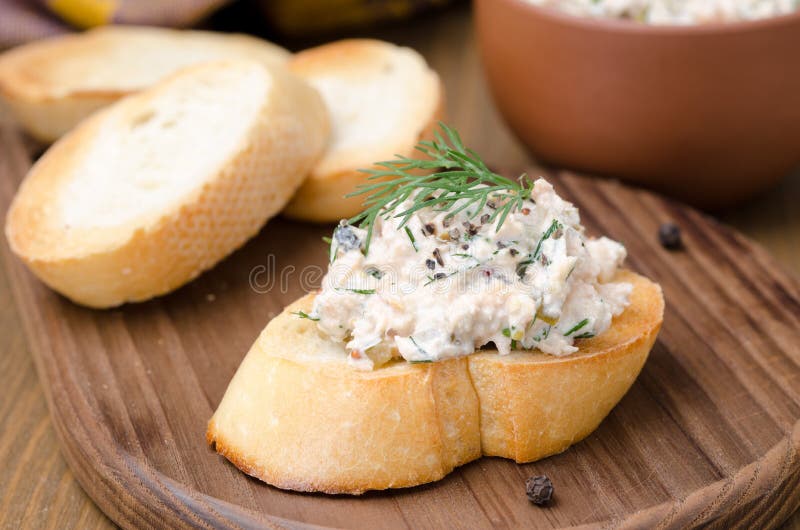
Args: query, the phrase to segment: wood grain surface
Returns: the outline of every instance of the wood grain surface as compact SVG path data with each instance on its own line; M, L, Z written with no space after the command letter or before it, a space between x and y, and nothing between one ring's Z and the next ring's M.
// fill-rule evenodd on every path
M358 497L305 495L281 491L246 477L206 447L203 436L206 423L243 356L266 322L292 300L317 286L328 256L320 240L331 228L274 220L252 241L210 272L170 296L105 312L77 307L40 284L4 247L3 260L65 457L85 490L113 520L125 527L194 526L296 527L300 523L337 527L435 528L548 527L591 525L679 528L708 524L720 528L772 527L784 521L800 503L800 289L763 251L694 211L618 184L564 175L550 175L560 192L578 205L589 232L606 234L627 244L630 267L662 283L668 305L664 327L648 363L628 395L594 434L563 454L527 466L489 457L466 465L439 482L423 487ZM546 510L533 508L522 493L525 476L547 474L557 483L557 503ZM659 224L670 219L684 228L685 251L666 252L655 237ZM26 168L22 159L16 169L1 176L0 207L4 210ZM14 145L14 137L4 133L3 144Z
M592 439L578 446L572 459L578 462L578 469L600 479L610 470L591 466L598 454L602 456L632 437L640 444L645 436L654 443L654 450L681 457L677 468L687 475L680 480L664 481L661 467L646 467L634 471L632 475L609 475L622 481L608 490L587 491L585 497L577 499L585 515L601 518L604 503L615 496L642 496L654 501L692 488L708 477L721 477L744 462L768 453L758 453L773 439L778 439L788 429L783 421L797 411L797 343L782 344L787 356L780 355L780 340L771 337L773 323L768 303L758 298L730 300L731 292L726 282L714 283L715 266L708 262L700 287L715 286L707 300L729 300L733 306L752 302L752 309L737 314L748 322L752 334L737 342L732 334L721 332L710 335L712 342L737 346L743 356L730 359L706 358L702 354L710 345L699 346L693 357L671 363L672 353L659 346L640 381L620 407ZM0 528L104 528L112 525L80 489L59 453L54 427L48 417L41 386L36 381L31 358L22 331L22 322L11 301L11 283L24 297L26 288L38 288L20 271L10 278L3 269L0 273L0 298L6 301L0 309L0 383L4 389L0 406ZM472 39L468 11L462 8L408 24L384 30L373 35L417 47L442 74L448 89L451 119L472 145L479 149L491 162L504 167L520 166L530 158L508 134L492 109L482 81ZM800 273L800 210L796 206L800 193L800 174L785 180L778 190L757 199L747 206L725 215L726 219L760 241L790 270ZM680 398L688 399L698 390L692 377L693 369L710 367L717 369L710 387L698 391L713 400L688 418L698 423L701 440L714 440L713 421L704 426L702 422L716 411L733 409L736 414L726 418L739 440L723 436L710 448L713 454L708 460L692 458L691 432L676 442L671 438L652 437L652 418L644 404L665 401L667 410L679 411ZM516 466L493 460L476 462L462 471L465 485L479 484L487 465L497 467L493 475L509 482L481 508L490 523L512 525L506 504L519 501L521 478L532 469L545 470L555 479L559 494L569 490L584 475L560 474L570 453L521 470ZM231 287L226 281L242 282L234 264L238 256L221 267L221 283L206 283L206 277L184 289L178 296L182 302L164 300L155 303L160 320L170 321L170 310L197 316L221 303L223 307L216 320L227 326L239 311L268 314L276 309L262 303L267 295L257 295L248 309L232 308L230 314L223 308ZM743 525L753 523L774 524L791 512L792 502L758 494L773 490L764 463L775 463L773 453L756 469L746 469L718 500L722 505L737 498L752 499L752 504L741 503L737 513ZM135 388L135 382L170 382L166 386L182 384L194 377L190 374L178 373L153 375L146 364L126 373L131 388L103 389L101 384L99 394L117 406L131 407L132 414L144 415L170 402L173 396L169 388L139 406L127 401L130 393L121 390L150 391ZM164 415L153 414L151 420L140 424L126 440L126 456L158 454L161 445L169 450L191 446L198 440L183 433L160 439L161 429L174 430L173 419ZM212 330L221 323L215 322L196 341L181 345L181 351L202 352L196 361L220 372L218 379L227 379L238 361L213 356L214 347L239 348L242 356L253 337L239 337L231 341L223 340ZM19 177L28 165L31 148L7 124L0 128L0 186L5 197L14 186L7 176ZM97 334L87 339L96 343L111 340L123 349L140 346L129 331L128 338L109 338L120 328L134 330L145 324L143 306L130 314L126 311L108 316L102 327L94 316L77 319L98 329ZM740 262L774 271L772 261L760 252L752 257L738 246L723 273L729 274ZM270 489L227 469L221 472L225 480L234 480L240 485L224 494L229 496ZM571 497L560 497L555 509L546 511L531 510L535 526L561 523L560 512ZM159 464L175 472L172 478L204 479L203 473L174 462L164 449ZM212 384L188 409L211 409L219 398L227 381ZM258 257L257 263L262 264L275 228L283 225L273 222L269 233L240 255ZM763 395L753 396L751 389L763 382L764 374L782 370L784 387L771 388ZM427 495L440 486L412 490L408 495L423 515L433 517L430 512L436 508L417 497ZM117 520L155 525L169 520L126 510ZM673 388L657 377L662 366L677 371L679 384ZM289 517L303 514L304 496L277 493L291 497ZM447 508L469 493L462 489L436 499ZM111 359L106 364L91 367L90 374L102 374L117 368L119 359ZM724 245L741 242L711 228L712 242ZM152 501L155 506L170 507L187 499L166 496ZM664 337L667 341L677 317L671 304ZM747 518L762 516L764 504L778 510L777 517L757 520ZM57 358L50 370L61 369L74 376L77 372ZM78 418L89 426L103 421L104 409L99 415ZM61 328L56 313L47 313L45 324L56 329ZM641 269L646 265L658 273L663 264L650 265L636 257L631 264ZM196 447L196 456L215 460L215 465L222 465L210 451ZM105 490L114 486L103 481L90 481L90 490ZM691 232L687 237L695 244L706 245L703 234ZM783 320L791 314L791 305L784 300L779 314ZM763 290L774 303L780 291L774 287ZM796 516L784 528L800 529L800 517ZM626 509L626 501L620 500L607 509ZM137 484L146 484L154 476L136 476ZM155 476L168 488L177 484L163 477ZM605 440L601 437L610 429L621 431ZM778 271L776 275L788 286L795 285ZM316 234L305 234L309 242L317 246ZM797 288L791 286L789 300L796 300ZM150 351L165 352L157 340ZM392 522L380 513L374 522ZM225 517L228 506L222 505L218 516ZM709 302L705 299L698 301L699 312ZM256 330L262 324L254 321L246 324ZM77 465L76 470L79 477L88 471ZM768 311L763 323L753 319ZM130 472L130 461L122 459L126 472ZM679 424L686 418L678 414L673 421ZM212 484L203 484L207 491L219 488ZM60 431L65 427L60 419L55 427ZM713 399L719 399L724 406L718 409ZM8 262L7 250L3 241L4 260ZM712 526L722 526L722 520L714 520ZM300 248L286 259L304 252ZM70 315L83 310L66 309ZM765 334L758 326L770 326ZM757 278L756 288L762 286L762 279ZM650 222L641 229L649 233ZM57 389L51 386L48 391L52 396ZM65 455L72 460L75 454L71 451ZM787 470L797 465L787 461ZM683 506L695 499L688 496ZM656 252L660 250L647 246L646 250ZM794 397L782 395L795 391ZM454 522L462 522L462 513ZM190 518L184 522L201 522ZM676 213L668 208L667 215Z

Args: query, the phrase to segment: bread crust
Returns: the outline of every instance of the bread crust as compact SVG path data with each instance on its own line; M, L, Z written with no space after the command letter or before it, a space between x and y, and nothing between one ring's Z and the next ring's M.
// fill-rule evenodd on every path
M140 301L169 292L199 275L244 243L284 206L323 150L329 131L327 113L316 91L281 68L269 70L250 61L226 61L189 67L150 89L127 98L97 113L54 145L29 171L8 212L5 230L10 247L43 282L78 303L93 307L109 307L132 301ZM246 71L263 78L266 89L242 139L230 152L223 153L224 163L208 169L202 184L176 198L159 211L120 225L67 227L58 214L61 197L74 173L90 160L95 139L107 134L124 134L135 125L136 116L152 107L151 103L185 86L217 74L221 70ZM108 129L110 122L123 124L114 133Z
M303 296L267 325L237 371L207 428L207 442L242 471L277 487L300 491L359 494L365 491L412 486L438 480L458 466L487 454L526 463L560 452L589 435L627 391L639 373L656 338L663 319L664 302L660 287L642 276L623 270L616 279L634 284L630 305L603 335L580 341L578 353L563 358L523 351L504 356L486 349L471 356L424 364L397 362L370 372L356 371L347 366L345 349L321 336L313 323L291 313L300 310L310 311L314 295Z
M257 61L269 66L284 66L290 56L289 52L274 44L246 35L132 26L104 26L78 34L62 35L22 45L0 55L0 95L10 112L28 133L42 142L53 142L95 111L111 104L123 97L150 87L162 78L190 64L204 61L239 58ZM166 71L146 66L159 61L173 66ZM103 75L103 82L85 81L97 75Z
M412 50L381 41L366 39L348 39L313 48L297 53L288 64L291 71L315 85L334 78L354 94L369 94L374 88L370 81L384 69L397 69L395 85L408 88L385 96L405 98L410 109L385 137L370 138L370 145L360 145L356 148L330 145L326 153L311 171L307 179L284 210L286 217L313 222L330 222L352 217L363 210L363 197L345 197L366 181L366 175L360 169L375 169L374 162L392 159L397 154L410 157L419 155L415 148L419 141L432 139L437 124L444 116L444 89L438 75L426 65L424 59ZM336 122L336 116L341 114L342 98L337 97L336 89L330 89L330 93L322 86L318 86ZM341 118L334 125L333 139L346 128L363 126L358 119L348 120ZM379 115L384 101L372 101L369 111ZM395 61L405 66L395 66Z

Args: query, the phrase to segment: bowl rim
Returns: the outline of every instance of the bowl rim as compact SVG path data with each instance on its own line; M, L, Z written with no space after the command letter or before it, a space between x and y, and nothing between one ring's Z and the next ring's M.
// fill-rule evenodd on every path
M647 24L614 18L592 17L568 14L552 7L538 6L527 0L503 0L509 4L514 4L542 18L549 19L553 22L565 25L587 29L633 34L647 34L685 36L722 34L766 30L789 25L800 24L800 7L791 13L753 20L747 20L728 22L718 22L686 25L670 24ZM490 4L501 0L481 0Z

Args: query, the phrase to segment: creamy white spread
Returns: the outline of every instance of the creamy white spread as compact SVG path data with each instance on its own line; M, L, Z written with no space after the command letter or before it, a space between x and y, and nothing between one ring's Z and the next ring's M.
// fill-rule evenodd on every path
M784 15L794 11L800 7L800 0L525 0L533 4L555 8L573 15L591 17L628 19L655 25L685 25L752 20Z
M376 219L368 253L366 249L366 231L342 222L332 238L329 270L309 316L326 336L345 343L352 366L369 370L399 356L411 362L427 362L468 355L492 342L502 356L514 349L536 349L559 357L578 351L574 341L602 334L627 305L631 284L612 281L627 253L621 244L604 237L597 239L586 237L576 207L559 197L549 183L539 178L521 208L516 208L501 224L489 221L498 205L489 200L480 212L466 209L455 215L429 207L416 211L405 223L397 216Z

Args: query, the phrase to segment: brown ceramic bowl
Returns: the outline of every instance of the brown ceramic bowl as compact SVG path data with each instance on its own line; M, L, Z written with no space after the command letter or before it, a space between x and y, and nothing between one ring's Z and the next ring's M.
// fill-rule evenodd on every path
M476 0L476 25L485 68L498 106L513 130L541 160L554 165L619 178L646 185L708 209L729 206L768 187L800 163L800 13L758 21L684 27L643 25L634 22L580 18L528 4L521 0Z

